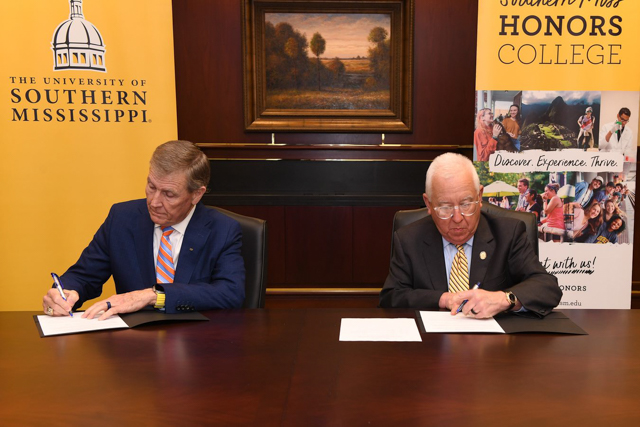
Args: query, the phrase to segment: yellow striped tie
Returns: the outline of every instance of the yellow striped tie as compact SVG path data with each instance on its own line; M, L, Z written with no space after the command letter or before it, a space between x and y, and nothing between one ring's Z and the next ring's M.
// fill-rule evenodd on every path
M469 276L467 259L462 245L455 245L458 251L454 257L451 269L449 281L449 292L455 293L464 291L469 289Z

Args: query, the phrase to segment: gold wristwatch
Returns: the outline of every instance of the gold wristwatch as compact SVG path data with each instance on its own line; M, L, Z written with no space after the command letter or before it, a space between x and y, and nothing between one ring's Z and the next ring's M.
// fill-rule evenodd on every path
M506 311L512 311L515 306L518 300L517 299L516 295L514 294L510 291L506 291L505 294L507 300L510 305L507 309Z
M153 285L152 289L156 295L156 301L154 305L154 308L159 309L163 309L165 306L165 293L163 287L159 285Z

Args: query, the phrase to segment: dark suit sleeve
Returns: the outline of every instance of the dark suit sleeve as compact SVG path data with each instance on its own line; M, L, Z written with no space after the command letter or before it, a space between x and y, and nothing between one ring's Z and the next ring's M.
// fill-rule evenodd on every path
M217 238L223 238L223 244L218 254L204 253L201 262L206 263L207 267L200 270L201 277L193 277L189 284L175 282L164 287L166 294L165 307L166 313L174 313L186 311L231 308L241 308L243 303L245 294L244 286L245 282L245 275L244 262L241 255L242 233L239 224L235 221L229 220L229 227L216 229ZM179 269L181 260L177 262Z
M89 245L84 249L78 261L67 270L61 277L64 288L68 290L75 290L79 295L79 300L72 309L76 310L80 308L85 301L101 296L103 284L111 277L110 257L108 252L110 231L113 220L114 212L112 207L107 218L97 231Z
M389 272L380 295L380 307L387 308L405 308L428 309L438 309L440 297L445 291L431 289L419 288L415 288L414 282L419 279L415 275L415 266L412 265L411 259L406 253L401 240L396 232L393 237L394 241L394 252L391 259Z
M514 285L506 289L513 292L527 310L541 317L546 315L559 304L562 294L557 282L557 278L546 271L539 261L538 257L533 250L527 238L524 223L518 221L514 231L509 250L508 264L511 281Z

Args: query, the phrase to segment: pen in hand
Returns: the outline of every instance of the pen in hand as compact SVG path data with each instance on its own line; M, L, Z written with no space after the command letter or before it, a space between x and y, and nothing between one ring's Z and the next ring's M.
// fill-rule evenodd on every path
M461 312L464 306L468 301L469 300L464 300L457 309L456 314ZM480 282L477 282L472 289L479 289L480 287Z
M63 291L63 289L62 284L58 275L52 272L51 274L54 280L56 287L64 301L68 301ZM69 314L72 318L73 317L73 313L70 309Z

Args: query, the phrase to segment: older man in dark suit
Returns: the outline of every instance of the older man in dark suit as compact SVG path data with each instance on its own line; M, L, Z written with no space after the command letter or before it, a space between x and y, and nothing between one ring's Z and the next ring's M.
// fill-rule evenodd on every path
M528 311L543 317L559 304L562 294L555 277L545 272L526 237L524 223L514 219L487 215L480 210L483 190L472 162L465 157L454 153L447 153L435 158L427 172L424 200L432 215L400 229L394 234L394 253L391 260L389 273L380 296L380 307L404 307L423 309L449 309L453 315L464 300L468 300L461 311L466 315L485 319L506 311Z
M157 147L152 157L145 191L146 199L135 200L114 205L106 219L78 260L61 278L65 289L66 302L56 289L51 289L43 298L43 310L49 315L68 316L71 309L80 307L85 301L101 296L103 284L113 275L117 294L97 302L87 309L82 317L104 319L113 314L133 312L150 306L171 313L219 308L240 308L243 302L245 273L241 250L241 229L236 221L214 210L206 208L201 201L210 177L209 162L204 153L189 141L171 141Z

